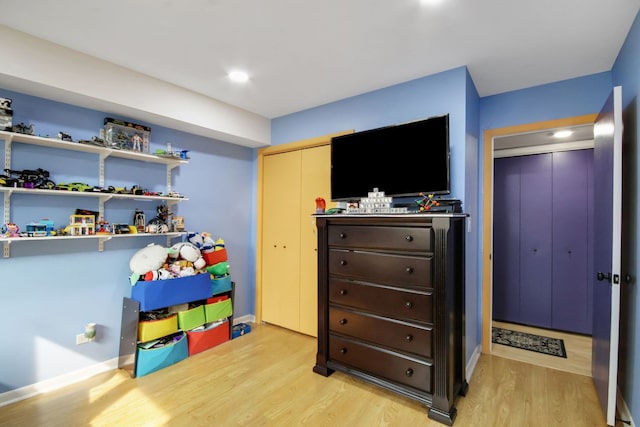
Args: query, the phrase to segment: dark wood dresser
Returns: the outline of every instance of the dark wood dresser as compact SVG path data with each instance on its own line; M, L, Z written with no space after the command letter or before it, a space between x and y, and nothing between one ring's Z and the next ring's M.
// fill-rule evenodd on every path
M318 351L314 372L326 376L337 370L424 403L428 408L428 417L451 426L456 415L455 404L458 396L464 396L468 387L465 376L464 271L465 214L353 215L316 215L318 234Z

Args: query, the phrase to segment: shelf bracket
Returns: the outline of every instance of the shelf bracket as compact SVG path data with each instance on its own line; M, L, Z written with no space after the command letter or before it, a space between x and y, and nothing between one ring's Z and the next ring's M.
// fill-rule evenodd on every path
M5 241L3 246L3 257L5 258L9 258L10 256L10 241Z
M6 224L10 222L10 200L12 192L13 191L8 191L4 193L4 199L3 220L3 224Z
M105 172L104 168L105 160L109 155L109 153L101 152L99 155L99 184L97 184L101 187L105 187L105 179L104 181Z
M12 140L12 136L9 136L4 139L5 143L4 168L9 169L11 168L11 160Z
M172 190L171 188L172 176L172 165L168 164L167 163L166 172L166 190L168 195Z
M98 243L98 248L99 252L103 252L104 250L104 242L109 240L113 237L109 236L107 237L103 237L99 238Z
M173 244L173 239L179 238L183 236L181 235L177 235L179 236L167 236L166 241L166 245L167 247L171 247Z
M113 197L112 195L109 195L105 196L100 196L99 199L99 208L98 206L99 218L98 217L99 221L101 218L104 219L104 204L108 201Z

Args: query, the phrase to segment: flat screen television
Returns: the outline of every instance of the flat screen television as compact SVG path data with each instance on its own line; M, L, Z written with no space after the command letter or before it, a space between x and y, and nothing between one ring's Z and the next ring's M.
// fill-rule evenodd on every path
M376 188L391 197L417 196L421 193L426 194L450 194L449 114L411 122L353 133L332 138L331 145L331 200L336 201L355 201L366 196Z

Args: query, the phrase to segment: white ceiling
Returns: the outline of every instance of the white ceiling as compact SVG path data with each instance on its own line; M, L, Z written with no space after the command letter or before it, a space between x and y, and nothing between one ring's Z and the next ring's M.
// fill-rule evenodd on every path
M419 0L118 0L101 1L81 0L0 0L0 24L163 80L268 118L272 118L461 66L467 65L480 97L610 70L640 5L640 0L443 0L439 7L428 6ZM251 80L243 87L226 80L226 72L236 68L246 69Z

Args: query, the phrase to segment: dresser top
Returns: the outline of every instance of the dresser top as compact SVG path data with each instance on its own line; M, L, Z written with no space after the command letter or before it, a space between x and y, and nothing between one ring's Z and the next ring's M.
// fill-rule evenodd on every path
M385 214L377 213L373 214L357 213L326 214L314 214L311 216L329 218L373 218L371 219L380 218L425 218L448 217L467 217L470 215L466 213L419 213L391 213Z

